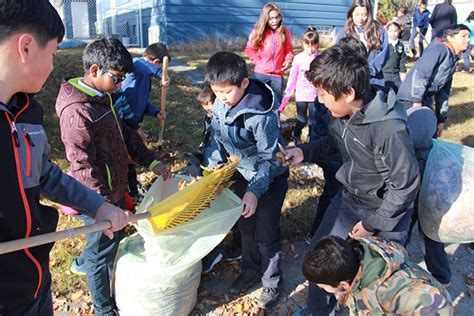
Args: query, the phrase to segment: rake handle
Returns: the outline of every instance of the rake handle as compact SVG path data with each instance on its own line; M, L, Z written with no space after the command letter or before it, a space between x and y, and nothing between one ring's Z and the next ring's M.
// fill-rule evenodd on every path
M30 237L6 242L0 243L0 255L20 250L50 243L80 235L102 231L111 227L111 223L108 221L103 221L93 224L64 230ZM128 223L149 218L151 214L148 211L143 213L135 214L128 217Z
M161 97L160 112L162 113L166 111L166 103L167 91L167 87L163 85L163 82L167 80L168 76L167 74L168 72L168 64L169 60L167 55L163 57L162 66L162 78ZM163 141L163 136L164 132L165 122L164 120L160 120L160 127L159 140L158 142L160 147L162 145Z

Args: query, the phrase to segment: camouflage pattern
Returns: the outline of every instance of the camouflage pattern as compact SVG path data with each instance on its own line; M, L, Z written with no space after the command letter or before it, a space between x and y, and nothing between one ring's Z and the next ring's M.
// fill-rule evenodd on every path
M360 242L364 253L362 257L360 268L348 291L338 295L338 299L349 307L351 315L427 315L431 316L438 315L453 315L454 309L449 293L433 276L416 264L408 261L408 255L405 249L397 243L374 237L361 239Z

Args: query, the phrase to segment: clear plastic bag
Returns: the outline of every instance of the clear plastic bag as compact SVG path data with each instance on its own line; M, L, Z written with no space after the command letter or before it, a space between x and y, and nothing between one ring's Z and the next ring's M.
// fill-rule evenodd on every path
M469 147L440 140L434 140L432 149L429 154L424 173L419 199L419 219L424 233L433 240L445 243L467 243L474 242L474 149Z
M211 203L211 207L204 210L194 219L182 225L161 232L155 236L150 232L148 221L139 221L138 226L139 233L124 239L120 244L114 271L114 287L117 305L122 315L188 315L196 303L197 289L200 280L201 266L200 260L222 241L241 215L242 209L239 198L231 191L226 189ZM178 182L185 176L178 176L165 182L159 178L150 189L139 207L139 212L145 211L151 205L177 191Z

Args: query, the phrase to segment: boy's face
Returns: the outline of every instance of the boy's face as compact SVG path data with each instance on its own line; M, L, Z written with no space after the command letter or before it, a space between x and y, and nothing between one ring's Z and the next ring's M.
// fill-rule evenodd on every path
M245 77L240 86L232 85L228 83L220 83L210 84L211 88L215 94L218 99L222 101L225 105L234 106L238 104L243 97L245 93L245 91L249 84L249 79Z
M92 83L93 81L93 87L97 90L104 93L112 93L116 91L122 84L123 79L124 79L126 74L124 71L116 70L101 68L96 65L92 65L90 72L93 76Z
M212 117L212 107L213 103L210 101L206 102L201 104L201 105L207 117Z
M420 3L419 8L420 13L422 13L426 10L427 6L425 4L421 4Z
M318 95L318 100L326 106L331 113L332 116L336 118L344 117L348 115L352 115L353 113L351 109L346 101L347 96L344 95L337 100L335 98L333 95L321 88L316 88Z
M454 50L456 54L459 54L465 52L468 48L470 40L470 32L466 30L461 30L459 33L453 36L448 36L447 38L448 42L452 45Z
M50 40L44 48L40 47L34 37L31 37L31 41L28 42L25 47L28 50L24 50L25 54L24 61L26 76L24 76L22 81L23 85L22 92L29 93L36 93L41 90L45 82L51 73L54 67L53 64L53 59L56 52L58 43L57 39Z
M161 61L158 59L154 59L147 55L145 55L143 56L146 61L152 64L157 65L161 65Z

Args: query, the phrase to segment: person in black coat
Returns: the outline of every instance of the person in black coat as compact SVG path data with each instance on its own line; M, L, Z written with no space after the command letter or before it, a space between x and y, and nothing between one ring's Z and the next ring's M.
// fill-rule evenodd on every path
M457 24L457 13L455 8L452 4L452 0L444 0L444 3L437 4L434 8L430 18L429 22L432 27L432 38L438 37L442 37L444 29L449 26Z

